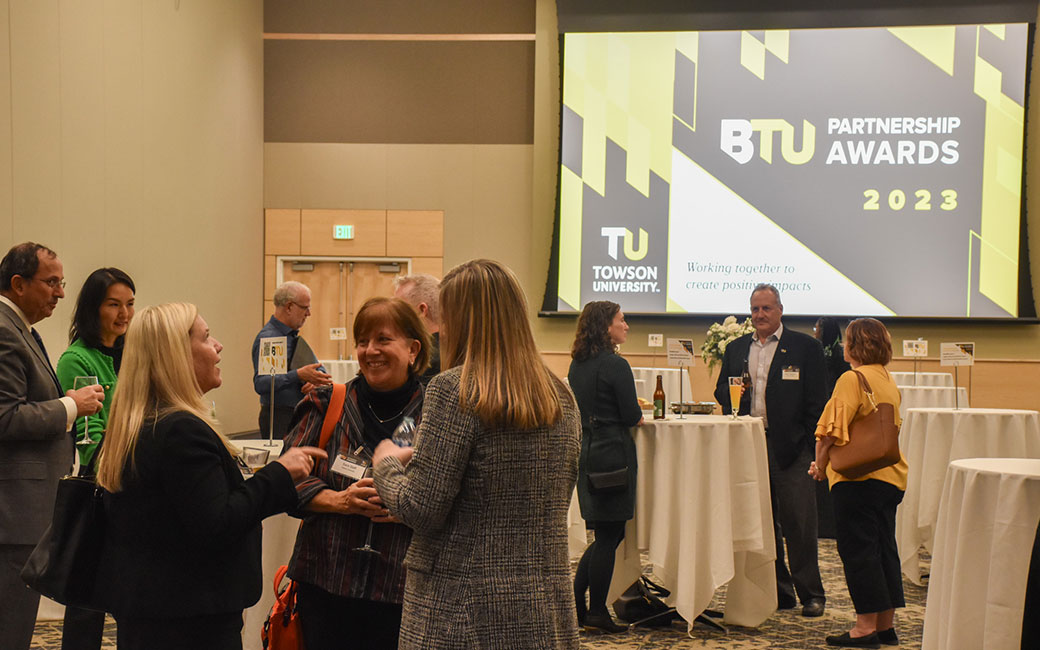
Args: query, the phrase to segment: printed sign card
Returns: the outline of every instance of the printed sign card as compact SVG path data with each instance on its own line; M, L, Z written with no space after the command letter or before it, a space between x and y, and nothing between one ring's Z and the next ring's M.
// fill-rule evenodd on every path
M955 343L941 343L940 356L940 363L944 366L970 366L974 365L974 342L959 342Z
M919 339L917 340L903 340L903 357L922 358L928 356L928 340Z
M287 336L279 337L265 337L260 339L258 355L258 375L283 374L287 373Z
M671 366L684 367L689 367L694 365L695 348L692 339L677 339L669 338L667 341L667 347L668 363Z

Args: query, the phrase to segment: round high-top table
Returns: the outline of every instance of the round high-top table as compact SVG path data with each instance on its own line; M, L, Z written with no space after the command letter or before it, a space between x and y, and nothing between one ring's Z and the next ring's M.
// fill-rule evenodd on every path
M890 372L891 375L898 386L922 386L945 387L953 388L955 386L953 374L946 372L919 372L915 374L914 372Z
M331 376L334 383L344 383L357 375L359 367L357 360L321 360L321 364Z
M608 604L641 575L639 550L646 550L655 573L673 594L669 600L689 623L708 606L717 588L728 583L724 621L737 625L758 626L776 610L775 551L764 428L760 418L701 415L688 415L681 419L671 414L663 421L646 420L645 424L633 429L639 465L635 518L626 527L626 539L619 548ZM585 532L575 498L570 513L570 549L573 557L581 554L585 546Z
M958 408L965 409L969 407L967 390L963 387L956 388L948 387L922 386L897 386L901 396L900 413L901 418L905 418L908 409L934 407L947 408Z
M922 642L922 650L1019 649L1021 640L1026 583L1040 511L1040 459L977 458L952 461L946 476L937 524Z
M903 501L897 510L896 533L903 574L916 584L921 584L918 548L931 549L943 486L950 462L958 459L981 457L1002 457L1017 458L1040 457L1040 414L1029 410L916 408L908 411L900 432L900 447L908 464L908 483Z

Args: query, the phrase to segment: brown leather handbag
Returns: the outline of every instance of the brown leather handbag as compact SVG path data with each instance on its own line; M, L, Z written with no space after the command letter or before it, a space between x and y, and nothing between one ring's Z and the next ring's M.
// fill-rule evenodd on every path
M888 403L877 404L870 386L863 374L857 370L853 370L859 378L860 386L874 408L870 414L852 422L849 429L849 442L844 445L831 447L829 452L830 464L835 471L848 478L855 479L882 468L896 464L901 459L898 442L899 428L895 423L895 410L893 405Z

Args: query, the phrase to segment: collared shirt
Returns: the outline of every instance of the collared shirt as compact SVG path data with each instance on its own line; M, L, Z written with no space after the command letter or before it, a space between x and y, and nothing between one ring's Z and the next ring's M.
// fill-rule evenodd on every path
M768 427L765 396L769 372L778 344L779 340L783 333L783 327L782 322L775 332L768 337L764 343L759 340L757 333L753 333L749 350L748 365L752 380L751 415L762 417L764 425Z
M75 422L78 411L74 398L63 396L59 399L65 407L67 416L67 426L66 431L70 430ZM7 305L22 321L25 325L27 330L32 331L32 325L28 320L25 314L18 306L5 296L0 295L0 302Z
M258 355L261 338L286 336L287 342L286 359L291 361L295 352L298 338L298 330L294 330L273 316L269 320L260 331L254 341L252 348L253 380L254 388L259 395L261 404L269 404L271 400L271 379L269 375L259 376L258 371ZM302 383L296 370L290 370L286 373L273 376L275 389L274 402L276 406L294 407L303 397L301 390Z

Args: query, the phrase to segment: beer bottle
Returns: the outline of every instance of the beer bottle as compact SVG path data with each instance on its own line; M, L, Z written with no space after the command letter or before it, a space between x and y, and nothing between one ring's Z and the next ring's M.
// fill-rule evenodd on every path
M665 418L665 394L663 388L663 380L662 375L658 374L657 377L657 384L653 396L654 411L653 412L653 419L657 420L661 420Z
M748 359L744 360L742 375L742 383L744 390L744 394L748 394L752 387L752 383L751 376L749 370Z

